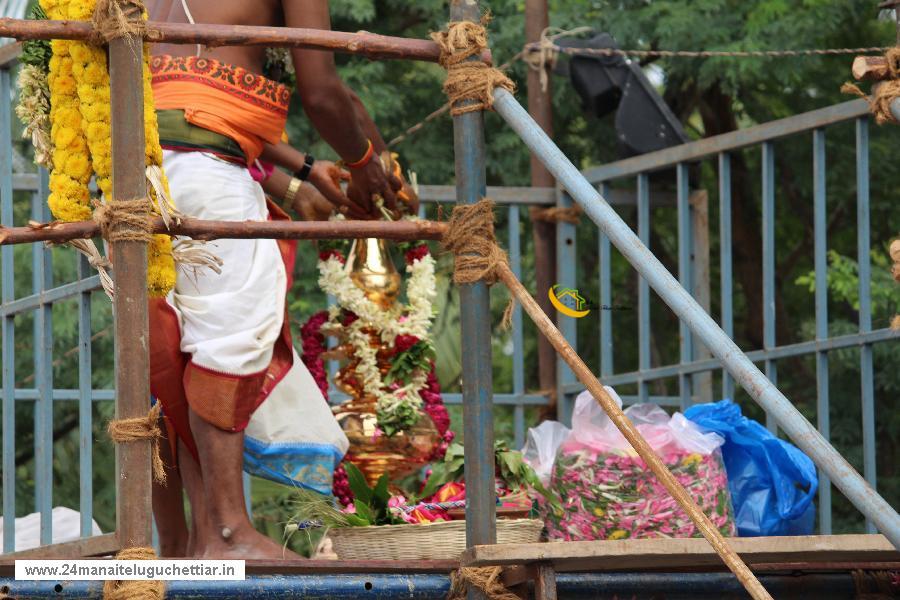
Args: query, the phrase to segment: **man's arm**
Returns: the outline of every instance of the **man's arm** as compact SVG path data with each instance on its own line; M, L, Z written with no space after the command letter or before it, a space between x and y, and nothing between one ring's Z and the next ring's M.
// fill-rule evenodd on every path
M383 147L383 142L371 117L362 105L356 101L338 75L332 53L314 50L292 49L292 55L296 74L297 86L306 114L323 139L348 163L358 162L367 152L369 141ZM364 166L351 171L353 183L367 212L372 212L371 197L378 193L390 208L395 207L395 194L377 156ZM331 30L331 24L327 0L282 0L286 26ZM352 115L357 118L347 118Z
M315 160L306 180L335 207L341 212L351 218L358 219L363 219L368 216L343 193L339 184L339 176L331 161ZM260 158L265 161L284 168L293 173L299 170L304 166L306 155L288 144L281 142L276 145L266 143ZM283 189L272 191L263 186L266 192L274 195L279 198L283 198L291 177L285 178L279 176L278 180Z
M350 97L354 107L354 113L359 124L365 134L373 143L375 151L379 155L387 149L387 144L386 144L364 105L356 93L344 83L345 90Z

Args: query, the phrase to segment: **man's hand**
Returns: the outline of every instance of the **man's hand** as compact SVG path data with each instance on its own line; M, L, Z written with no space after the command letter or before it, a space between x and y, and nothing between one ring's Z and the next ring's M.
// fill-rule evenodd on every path
M359 205L346 196L340 186L342 181L349 181L350 175L339 169L331 161L316 160L307 179L337 211L353 219L371 219L372 217L369 213L361 209Z
M302 185L295 196L292 206L293 210L304 221L328 221L335 207L312 185Z
M349 198L373 218L378 218L382 216L380 211L375 204L375 195L380 196L383 200L385 208L393 213L396 213L396 190L400 189L401 183L393 177L386 174L380 160L376 157L361 168L351 169L351 181L348 191Z

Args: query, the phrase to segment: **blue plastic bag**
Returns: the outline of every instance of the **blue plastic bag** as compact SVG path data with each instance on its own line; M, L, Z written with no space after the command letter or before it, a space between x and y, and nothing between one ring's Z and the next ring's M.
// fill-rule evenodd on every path
M813 532L815 513L813 500L818 486L817 473L813 461L796 447L776 437L759 423L743 416L739 406L727 399L718 402L692 406L683 414L705 430L714 432L725 438L722 452L735 512L738 535L744 537L761 536L808 535Z

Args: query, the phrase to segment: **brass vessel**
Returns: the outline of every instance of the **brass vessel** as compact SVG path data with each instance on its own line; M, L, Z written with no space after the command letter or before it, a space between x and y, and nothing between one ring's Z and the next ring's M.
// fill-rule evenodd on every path
M390 257L385 240L372 238L354 240L347 259L345 268L351 279L366 295L369 300L377 304L384 309L390 308L394 303L399 295L401 284L401 277Z
M412 474L426 464L440 441L440 437L434 424L428 415L423 413L418 423L409 430L398 433L390 437L378 433L376 411L374 401L352 399L334 408L335 416L350 443L346 459L360 469L370 486L374 486L382 475L386 473L392 482Z
M371 486L375 485L381 475L387 473L390 480L395 481L413 473L427 463L440 441L440 436L431 418L423 412L418 422L409 430L388 437L378 429L375 398L365 393L355 371L359 361L354 355L353 347L342 340L338 349L348 359L333 379L338 388L350 396L349 400L332 409L350 444L346 459L359 468ZM370 300L386 310L390 309L395 303L400 291L401 277L391 260L384 240L369 238L354 241L345 266L352 281L363 291ZM383 377L390 369L393 356L390 349L381 344L379 332L372 328L365 328L372 347L377 348L377 365Z

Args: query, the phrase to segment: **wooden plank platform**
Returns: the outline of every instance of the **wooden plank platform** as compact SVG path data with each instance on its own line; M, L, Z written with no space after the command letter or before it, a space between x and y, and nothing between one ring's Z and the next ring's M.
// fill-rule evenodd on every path
M704 538L685 539L644 539L582 542L562 542L476 546L464 552L460 560L461 566L512 566L533 563L551 563L557 571L629 571L696 568L701 567L713 568L724 567L719 557ZM840 535L754 538L730 538L729 542L738 554L752 567L772 564L813 565L817 563L900 563L900 554L883 535Z
M354 561L328 560L247 560L245 566L247 575L306 575L379 574L448 574L458 568L459 562L451 560L422 560L418 561L382 560ZM81 554L74 551L75 546L58 544L14 554L0 554L0 577L13 575L15 559L62 559L86 557L92 554L84 554L84 547ZM113 536L112 544L115 545L114 533L89 539L96 540L98 549L101 541L110 546L108 536ZM110 552L118 551L117 545Z
M115 554L121 548L115 533L108 533L91 537L39 547L12 553L0 554L0 564L12 563L18 559L64 559L100 556Z

